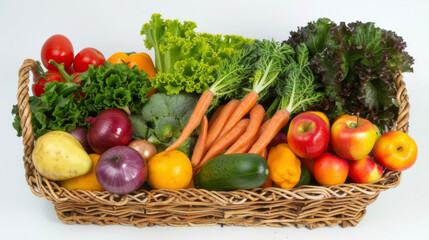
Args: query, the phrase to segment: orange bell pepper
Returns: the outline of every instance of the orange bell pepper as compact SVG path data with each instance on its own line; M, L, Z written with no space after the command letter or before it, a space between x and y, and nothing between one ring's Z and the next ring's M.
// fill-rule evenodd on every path
M120 63L124 63L128 64L128 67L131 68L136 65L137 66L139 70L143 70L145 72L149 75L149 80L151 80L156 74L157 73L154 65L152 60L148 54L143 52L139 53L133 53L129 55L123 52L117 52L108 58L107 61L113 64Z
M301 173L301 163L299 159L293 152L286 143L282 143L284 144L279 144L271 148L269 152L267 161L270 173L269 177L273 182L279 186L284 189L289 189L294 187L299 181Z

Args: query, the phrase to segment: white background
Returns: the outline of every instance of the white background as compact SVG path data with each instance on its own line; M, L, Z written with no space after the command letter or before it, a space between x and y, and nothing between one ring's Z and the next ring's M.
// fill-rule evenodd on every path
M288 239L429 239L429 192L428 183L429 159L427 138L428 134L429 48L429 22L428 5L423 1L303 1L238 1L232 0L198 1L24 1L0 0L0 36L1 120L1 144L2 164L0 178L1 193L0 202L0 239L129 239L133 238L144 239ZM235 34L253 38L273 38L280 41L288 38L289 32L321 17L328 17L335 22L372 21L379 27L392 30L404 38L408 45L407 51L415 58L414 73L405 75L411 105L410 134L419 145L419 156L415 165L403 173L401 183L397 188L382 192L377 200L367 208L367 214L357 226L343 229L339 227L323 227L311 231L305 228L235 227L151 227L141 228L125 226L67 225L58 220L51 202L33 195L26 183L24 175L22 143L11 126L12 121L11 108L16 102L16 93L19 68L25 58L40 59L41 46L49 36L59 33L66 35L72 42L76 53L84 47L96 47L107 57L118 51L145 51L140 30L154 12L162 13L163 17L195 21L200 32Z

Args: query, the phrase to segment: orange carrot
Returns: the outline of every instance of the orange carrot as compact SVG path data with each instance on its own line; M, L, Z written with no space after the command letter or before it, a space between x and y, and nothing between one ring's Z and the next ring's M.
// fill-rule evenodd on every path
M220 139L217 140L212 146L201 161L200 162L195 168L197 170L203 166L207 161L219 155L227 148L233 144L245 131L249 123L249 119L242 119L238 124Z
M215 120L216 120L219 115L224 107L226 106L224 105L222 105L218 107L211 117L208 122L208 129L210 129L210 128Z
M228 120L224 126L221 133L220 133L218 138L220 138L235 126L250 110L256 103L258 99L259 95L254 91L251 91L244 97L238 106L231 115Z
M199 162L203 156L204 152L206 139L207 135L208 121L206 116L204 115L202 120L201 123L200 129L200 133L195 146L191 160L192 166L195 167Z
M268 120L264 122L258 130L257 134L249 141L245 143L242 147L234 151L228 151L229 149L223 154L241 153L247 153L249 150L254 144L258 139L259 137L262 133L269 121L270 120Z
M249 124L245 132L225 153L226 154L234 152L241 148L244 145L248 142L252 140L252 139L257 133L265 116L265 112L264 108L260 104L256 104L250 111L250 119Z
M240 103L240 101L238 100L231 100L230 102L226 104L222 111L213 123L213 124L209 129L207 135L206 143L205 148L206 151L210 148L215 141L222 130L225 124L232 113L237 107Z
M249 153L253 153L258 154L265 148L284 126L286 126L290 116L289 112L286 110L279 110L272 117L259 138L249 151Z
M189 119L187 124L183 130L182 130L181 134L177 140L164 151L169 151L174 150L178 147L185 142L185 141L197 127L200 123L202 118L209 106L212 100L214 95L212 91L208 90L203 92L203 93L199 99Z
M254 136L251 140L247 142L239 148L234 150L234 151L228 149L224 154L228 154L241 153L247 153L248 151L254 144L257 141L258 137L256 136Z
M265 159L267 159L268 153L268 152L267 148L262 148L264 149L260 152L262 153L257 154L259 155Z

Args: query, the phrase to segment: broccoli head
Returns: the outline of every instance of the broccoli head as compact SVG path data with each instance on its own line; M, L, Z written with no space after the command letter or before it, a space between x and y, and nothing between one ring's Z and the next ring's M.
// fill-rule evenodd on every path
M157 93L149 97L147 102L144 104L140 115L131 116L134 134L134 138L139 139L145 139L154 144L158 151L163 151L167 147L177 140L188 121L198 100L198 99L195 95L183 93L174 95L168 95L164 93ZM191 156L198 134L197 129L177 150L184 152L186 155Z

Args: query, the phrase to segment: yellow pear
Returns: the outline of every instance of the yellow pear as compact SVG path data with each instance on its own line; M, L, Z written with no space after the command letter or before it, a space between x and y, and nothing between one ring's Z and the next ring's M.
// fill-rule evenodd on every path
M40 174L51 180L64 180L83 175L87 173L91 169L92 161L88 154L76 138L69 133L62 131L52 131L43 135L36 140L32 155L33 162L35 167Z

